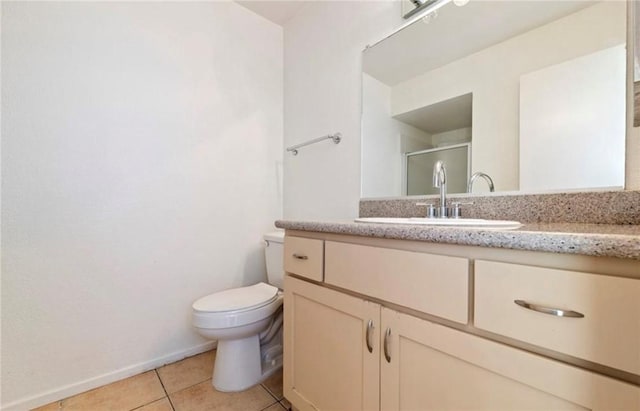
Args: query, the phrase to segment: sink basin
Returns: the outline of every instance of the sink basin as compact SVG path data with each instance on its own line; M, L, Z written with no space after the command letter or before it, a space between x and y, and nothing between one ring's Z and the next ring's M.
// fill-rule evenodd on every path
M498 220L473 219L459 218L448 218L444 219L434 218L397 218L373 217L371 218L357 218L354 222L365 223L390 224L398 224L421 225L448 227L453 227L497 229L515 229L521 227L521 223L516 221Z

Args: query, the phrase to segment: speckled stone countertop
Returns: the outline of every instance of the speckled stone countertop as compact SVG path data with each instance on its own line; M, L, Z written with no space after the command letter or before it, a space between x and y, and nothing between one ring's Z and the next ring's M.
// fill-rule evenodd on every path
M479 195L459 194L450 196L450 201L469 203L462 207L463 217L497 220L513 220L525 223L585 223L623 225L640 225L640 190L630 191L619 191L579 192L537 194L514 194L494 193L490 195ZM416 205L417 202L426 203L438 203L438 199L434 195L428 196L391 199L361 199L359 217L425 217L426 207Z
M358 223L351 221L311 221L279 220L274 224L279 228L294 230L341 234L392 239L411 240L442 243L500 248L612 257L640 260L640 225L581 224L577 223L536 223L526 224L519 229L505 230L470 228L431 227L402 224L384 224Z

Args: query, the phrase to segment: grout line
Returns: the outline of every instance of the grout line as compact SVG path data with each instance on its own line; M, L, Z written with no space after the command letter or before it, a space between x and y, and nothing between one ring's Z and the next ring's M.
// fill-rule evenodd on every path
M277 401L259 410L260 411L264 411L272 407L277 404L281 404Z
M262 383L258 384L264 389L266 390L268 394L272 396L277 401L279 401L275 395Z
M170 404L172 410L175 411L175 408L169 394L166 389L163 382L158 373L157 369L157 367L154 371L159 380L162 387Z
M142 409L142 408L154 403L160 401L165 398L168 398L166 397L162 397L145 404L136 407L128 411L134 411Z
M287 406L281 401L279 401L279 403L285 410L290 411L291 411L291 406Z
M265 384L265 382L273 377L273 375L272 375L260 384L260 385L268 391L278 402L281 402L284 398L283 392L283 388L284 387L280 386L281 395L280 399L278 396L275 391L274 391Z
M262 409L260 410L263 411L267 409L267 408L271 407L276 404L280 402L279 401L275 395L271 393L272 392L268 389L267 389L262 383L258 385L267 392L272 398L275 402L270 403L270 404Z
M211 378L207 378L207 379L200 381L186 387L180 389L172 393L172 394L176 394L183 391L187 390L203 383L204 382L211 381ZM170 395L165 389L166 394L167 392L167 397L171 396ZM164 389L164 384L163 387Z
M170 398L170 395L164 386L164 385L158 371L159 369L176 364L190 358L192 358L212 351L216 351L216 348L188 357L186 357L181 360L171 363L165 364L162 366L155 369L155 370L168 398ZM207 378L196 382L191 385L182 388L172 393L175 394L191 388L204 382L213 380L211 376ZM173 408L173 403L172 406ZM175 407L174 410L175 411Z

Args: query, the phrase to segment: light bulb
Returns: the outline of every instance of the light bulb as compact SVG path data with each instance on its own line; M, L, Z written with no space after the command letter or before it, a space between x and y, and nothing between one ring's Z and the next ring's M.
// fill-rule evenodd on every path
M465 5L470 1L468 0L453 0L453 2L456 6L460 6L460 7Z

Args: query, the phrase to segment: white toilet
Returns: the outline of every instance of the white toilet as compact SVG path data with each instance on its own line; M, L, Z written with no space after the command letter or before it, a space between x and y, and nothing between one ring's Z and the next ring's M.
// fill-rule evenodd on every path
M265 253L268 280L271 285L263 283L227 290L202 297L193 303L192 323L200 335L218 341L212 383L217 390L226 392L243 391L261 382L282 367L282 311L283 297L281 292L283 277L283 249L284 231L270 233L265 235Z

